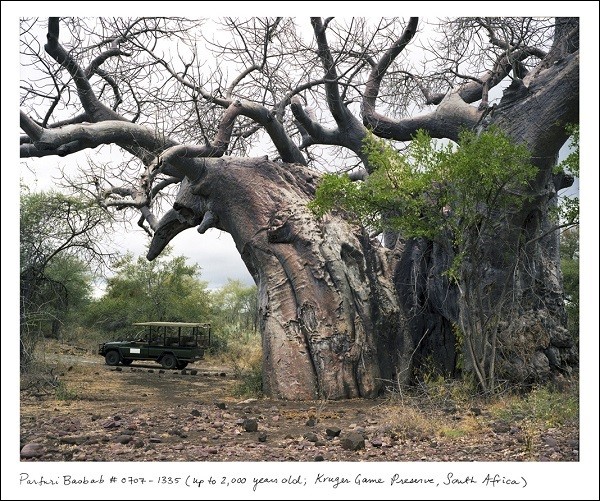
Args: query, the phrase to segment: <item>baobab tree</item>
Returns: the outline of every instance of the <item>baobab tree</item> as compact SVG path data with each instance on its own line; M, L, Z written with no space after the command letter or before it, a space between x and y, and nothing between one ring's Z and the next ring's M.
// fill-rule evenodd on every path
M95 198L102 207L135 215L151 237L148 259L154 259L178 233L195 227L201 235L212 227L230 233L244 262L257 284L263 352L263 384L267 395L289 399L372 397L387 385L407 383L415 367L427 360L443 373L456 373L458 353L456 326L466 311L461 295L444 274L452 257L452 246L421 239L407 239L391 230L379 239L342 212L317 217L306 206L313 199L323 170L346 171L359 183L375 169L363 147L368 131L401 147L421 129L432 137L458 142L462 130L483 131L493 126L528 149L535 169L523 207L501 217L506 224L482 241L487 266L481 287L488 290L489 304L510 290L510 315L500 323L494 365L498 378L519 383L547 378L553 370L566 370L577 358L566 330L556 231L548 214L560 190L570 185L569 175L554 172L558 151L568 138L567 125L578 122L579 23L577 18L464 18L431 22L411 19L318 19L266 18L203 20L174 18L106 19L49 18L21 20L22 78L20 157L59 157L90 149L96 155L73 186ZM516 242L525 247L518 265L505 257ZM122 152L115 160L107 159L103 145L117 145Z

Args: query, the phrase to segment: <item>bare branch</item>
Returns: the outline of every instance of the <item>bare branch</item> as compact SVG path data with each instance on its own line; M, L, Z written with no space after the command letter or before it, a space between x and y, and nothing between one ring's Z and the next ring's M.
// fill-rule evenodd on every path
M367 82L363 98L362 109L363 116L374 112L377 98L382 80L391 64L395 59L404 49L412 39L416 33L418 22L418 18L411 18L408 24L401 35L382 57L376 65L372 69Z
M76 85L81 102L86 112L97 120L101 117L109 117L112 119L120 118L98 100L93 91L88 78L82 69L60 44L58 40L59 36L59 18L50 18L48 24L47 43L45 47L46 52L57 62L63 66L71 75Z
M348 120L350 115L341 98L337 81L337 74L335 65L325 33L326 27L322 22L320 18L311 18L311 21L317 42L318 50L318 54L325 71L325 78L327 82L325 85L327 102L330 110L338 126L345 125Z

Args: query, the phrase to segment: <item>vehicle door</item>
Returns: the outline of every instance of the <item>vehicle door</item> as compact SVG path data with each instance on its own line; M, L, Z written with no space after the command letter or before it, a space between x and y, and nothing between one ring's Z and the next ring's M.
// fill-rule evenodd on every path
M149 334L147 330L142 331L130 345L129 352L130 352L129 357L135 360L143 360L148 358Z

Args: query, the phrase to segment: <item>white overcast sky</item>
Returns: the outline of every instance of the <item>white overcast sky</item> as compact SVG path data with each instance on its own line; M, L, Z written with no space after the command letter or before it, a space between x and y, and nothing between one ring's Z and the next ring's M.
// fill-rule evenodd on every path
M230 235L214 228L207 231L204 235L200 235L194 227L179 234L171 241L170 245L173 249L172 256L183 255L188 259L188 263L197 263L201 268L201 279L207 282L210 289L216 289L222 287L229 279L242 281L248 285L254 284L252 277L248 272L240 256ZM45 158L28 160L28 165L33 168L21 168L21 175L25 184L34 190L50 189L57 184L55 178L58 174L57 165L74 171L76 161L67 157L60 159L54 158ZM114 233L114 249L121 253L130 252L137 256L145 256L149 239L148 235L136 225L137 215L130 226ZM85 152L77 155L77 161L85 162Z
M265 491L254 494L250 488L244 491L243 499L302 499L325 497L331 499L390 499L424 497L431 499L503 499L517 497L524 499L598 499L598 329L597 325L598 289L598 2L225 2L2 2L2 122L2 197L1 251L2 255L2 450L2 499L105 499L113 493L75 488L23 489L19 487L19 473L25 471L48 478L66 474L116 474L140 476L185 474L258 476L291 474L312 477L318 471L331 475L354 476L360 472L374 476L397 472L409 475L446 475L450 470L462 475L496 473L510 477L527 476L531 486L517 493L497 487L485 490L453 488L434 492L405 487L370 492L366 487L348 489ZM234 15L242 16L289 15L299 16L340 14L340 7L343 15L375 16L534 15L580 16L582 39L582 123L581 134L582 156L580 193L582 213L581 238L581 356L582 378L581 425L581 460L578 464L555 463L426 463L384 463L244 464L242 468L235 463L148 464L108 463L90 465L81 463L18 463L19 436L18 341L18 215L19 176L17 108L19 100L18 16L161 15L203 16ZM230 277L252 282L229 236L213 230L203 237L191 229L177 236L173 243L175 254L182 254L202 266L202 276L215 287ZM203 498L239 499L217 490L205 492L173 489L159 493L150 489L120 490L118 496L136 499L193 496ZM134 232L124 238L123 246L142 254L147 241L142 233Z

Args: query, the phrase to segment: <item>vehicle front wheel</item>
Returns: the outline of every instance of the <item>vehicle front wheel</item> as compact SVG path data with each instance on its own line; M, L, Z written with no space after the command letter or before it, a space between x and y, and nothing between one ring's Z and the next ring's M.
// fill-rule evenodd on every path
M105 361L107 365L113 366L118 365L118 364L120 360L120 354L116 351L112 350L105 354Z
M188 363L189 362L181 361L177 363L177 369L181 370L187 367Z
M134 359L123 359L121 362L123 365L128 366L132 364L133 360Z
M168 369L174 369L177 367L178 363L177 359L173 355L169 354L167 354L162 358L161 363L163 368Z

